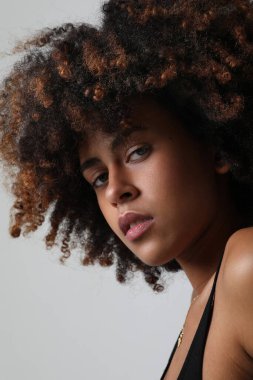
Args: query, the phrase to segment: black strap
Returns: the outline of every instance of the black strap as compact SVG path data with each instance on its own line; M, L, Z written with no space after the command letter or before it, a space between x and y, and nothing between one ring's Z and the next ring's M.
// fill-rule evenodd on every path
M198 327L189 350L179 375L178 380L183 380L187 369L189 369L189 373L192 373L191 378L195 380L202 379L201 371L202 373L203 352L204 354L205 343L211 320L215 293L215 289L218 276L224 253L223 252L218 265L209 298L203 313ZM180 333L174 346L168 362L160 380L163 380L165 376L173 357L175 352L177 348L177 344ZM189 367L193 361L194 368L189 368ZM190 379L188 375L187 380Z

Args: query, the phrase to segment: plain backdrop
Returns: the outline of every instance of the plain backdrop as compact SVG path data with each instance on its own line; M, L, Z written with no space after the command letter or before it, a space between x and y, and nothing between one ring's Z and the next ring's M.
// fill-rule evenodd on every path
M184 321L190 300L191 287L183 272L176 274L168 274L168 289L160 294L154 293L144 281L143 277L139 272L129 285L119 284L115 277L115 266L105 269L98 266L83 267L79 264L78 255L74 253L64 266L59 263L60 255L56 248L52 251L46 251L43 238L48 228L47 222L33 235L28 238L13 239L8 235L9 219L9 211L13 198L1 185L0 239L0 380L87 380L159 380L165 367L174 344ZM22 39L42 28L55 26L65 22L84 22L99 24L101 20L100 1L60 0L8 0L1 4L0 23L0 69L2 78L10 69L12 64L17 58L6 55L18 40Z

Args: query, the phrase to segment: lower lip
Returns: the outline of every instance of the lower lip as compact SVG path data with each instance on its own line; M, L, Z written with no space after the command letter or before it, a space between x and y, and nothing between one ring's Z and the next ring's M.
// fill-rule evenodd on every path
M155 219L150 219L138 224L131 228L127 231L126 238L131 241L132 241L138 238L144 234L150 227L153 224L154 220Z

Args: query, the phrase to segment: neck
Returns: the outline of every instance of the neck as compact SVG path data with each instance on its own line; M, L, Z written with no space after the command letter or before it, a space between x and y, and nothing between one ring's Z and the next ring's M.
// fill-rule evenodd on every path
M219 262L226 248L226 245L230 236L242 226L242 219L228 199L225 207L219 209L216 216L204 230L199 234L198 238L186 252L182 252L176 260L184 271L190 282L193 288L192 299L197 296L205 293L205 289L209 289L209 285L212 284Z

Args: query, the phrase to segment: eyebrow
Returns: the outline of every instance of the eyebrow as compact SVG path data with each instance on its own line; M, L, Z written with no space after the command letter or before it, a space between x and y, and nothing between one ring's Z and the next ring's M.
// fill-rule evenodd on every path
M118 148L123 145L125 141L130 135L134 133L134 132L147 130L149 128L139 125L135 125L130 127L123 131L118 132L118 133L113 140L110 145L109 149L113 152ZM96 158L98 157L94 157L89 159L82 162L80 166L81 173L82 173L86 170L94 166L99 163L100 163L100 159Z

